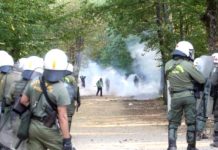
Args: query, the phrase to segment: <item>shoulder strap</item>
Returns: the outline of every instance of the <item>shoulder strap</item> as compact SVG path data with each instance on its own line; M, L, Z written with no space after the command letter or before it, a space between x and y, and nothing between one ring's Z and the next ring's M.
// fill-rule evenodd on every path
M54 102L52 102L48 95L47 91L47 87L46 87L44 78L43 75L40 81L40 86L46 99L48 103L52 108L52 109L56 111L57 110L57 106L58 105L54 104Z

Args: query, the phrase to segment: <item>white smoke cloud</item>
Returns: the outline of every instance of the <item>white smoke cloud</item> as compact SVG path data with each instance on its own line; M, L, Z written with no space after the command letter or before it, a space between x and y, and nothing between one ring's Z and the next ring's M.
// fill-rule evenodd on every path
M103 90L103 95L107 95L124 96L126 97L131 96L137 99L150 99L159 97L161 93L159 93L161 85L160 86L161 80L161 68L157 67L158 62L155 59L156 55L156 51L144 52L145 44L135 40L135 42L131 42L131 44L127 44L129 52L130 52L133 59L133 69L135 73L128 76L128 78L125 77L125 72L119 71L111 67L109 68L102 68L95 62L89 60L88 67L80 69L80 75L86 76L86 88L81 87L81 95L95 95L97 90L96 83L99 78L102 78L104 83ZM105 81L107 77L110 81L110 90L107 92L106 90ZM134 78L136 74L139 78L139 84L137 87L134 83Z

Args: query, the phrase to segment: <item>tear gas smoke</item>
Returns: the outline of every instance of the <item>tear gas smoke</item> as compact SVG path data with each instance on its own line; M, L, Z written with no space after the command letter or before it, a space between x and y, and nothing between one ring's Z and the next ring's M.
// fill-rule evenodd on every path
M104 83L103 88L103 95L123 96L127 97L131 96L135 99L141 100L150 99L156 98L161 96L159 92L161 87L161 68L157 66L158 62L155 59L157 51L144 52L145 44L143 43L139 44L139 40L135 40L130 43L127 43L128 49L133 59L133 63L132 65L134 74L129 75L126 79L125 72L120 71L115 69L111 67L107 68L103 68L93 61L89 61L87 68L81 68L79 76L86 76L85 80L86 84L85 88L80 86L81 88L81 95L95 95L97 90L96 83L101 77ZM106 79L110 79L110 86L109 91L106 91ZM136 75L139 81L137 85L133 82Z

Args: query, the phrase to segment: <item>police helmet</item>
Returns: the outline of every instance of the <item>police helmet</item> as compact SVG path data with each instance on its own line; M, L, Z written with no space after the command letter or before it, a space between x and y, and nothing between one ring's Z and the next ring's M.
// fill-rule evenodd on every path
M46 80L50 82L56 82L60 80L66 75L66 71L68 64L68 59L66 54L62 50L58 49L53 49L48 52L47 53L44 58L44 70L43 75L45 79Z
M23 70L24 65L27 60L28 59L24 57L22 58L21 58L17 61L17 65L18 69Z
M23 70L22 75L23 79L29 80L41 75L43 71L43 59L37 56L32 56L28 57L25 61L25 62L23 66Z
M5 51L1 50L0 53L0 59L1 57L0 62L0 72L4 73L8 73L12 70L14 63L14 61L11 55L10 55Z
M172 54L174 56L179 56L186 57L192 60L194 60L194 50L193 46L190 42L186 41L181 41L176 45L175 49Z

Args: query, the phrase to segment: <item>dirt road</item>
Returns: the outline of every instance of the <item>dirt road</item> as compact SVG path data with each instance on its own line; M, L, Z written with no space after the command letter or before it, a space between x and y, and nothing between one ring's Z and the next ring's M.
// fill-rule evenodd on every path
M73 120L73 124L71 128L71 132L73 136L72 140L77 150L167 150L167 128L166 109L160 100L135 101L130 98L116 97L98 97L92 96L90 97L82 97L82 105L78 113L76 113ZM177 141L178 150L186 150L187 145L185 139L185 127L184 122L178 132L178 143ZM209 146L212 140L210 139L197 142L197 147L201 150L205 150L216 149ZM209 127L208 132L212 131L211 123L208 124Z

